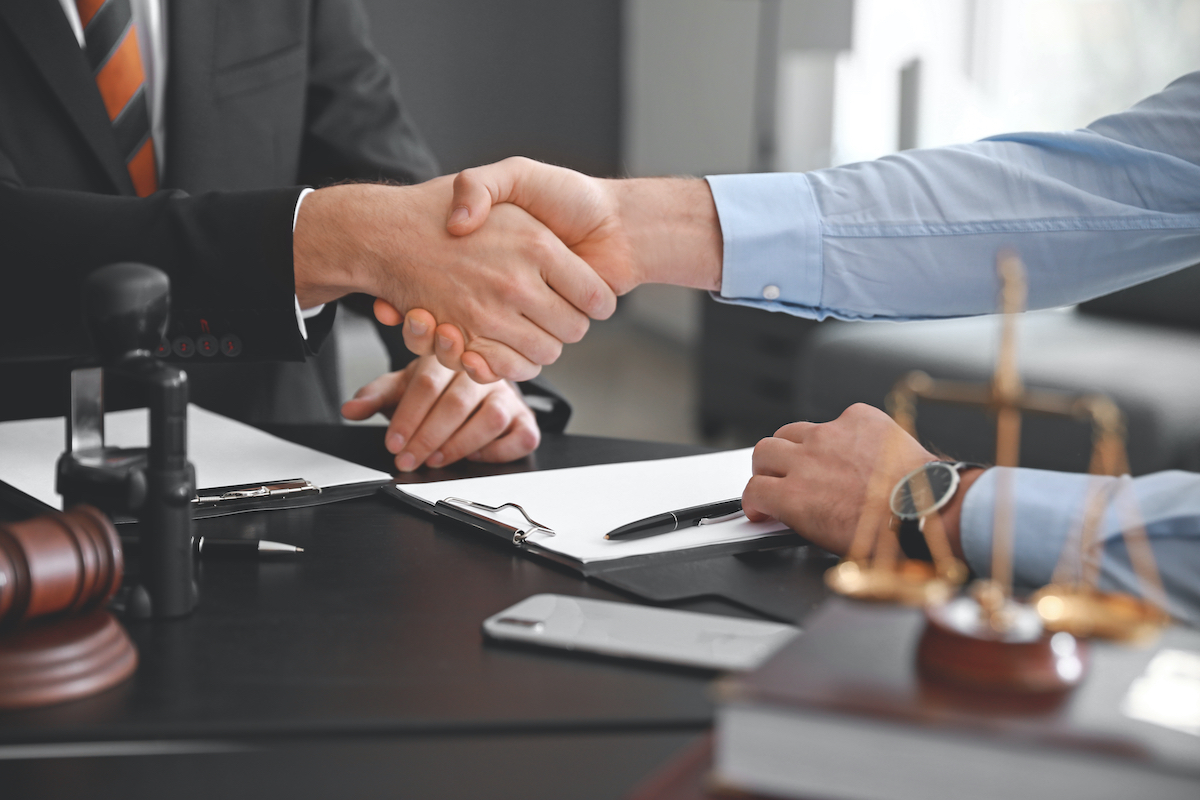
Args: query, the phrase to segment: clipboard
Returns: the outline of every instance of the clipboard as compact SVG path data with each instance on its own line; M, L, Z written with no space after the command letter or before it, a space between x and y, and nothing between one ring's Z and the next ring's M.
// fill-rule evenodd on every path
M624 519L612 513L594 523L590 536L603 540L603 533L624 523L656 513L738 493L750 474L750 450L698 456L540 471L441 482L385 486L380 492L433 519L436 529L452 535L481 534L527 557L541 561L654 603L679 604L712 597L778 621L797 622L827 596L820 575L835 559L783 526L751 536L648 552L645 543L670 537L706 536L691 529L643 540L639 552L626 556L584 559L550 548L556 538L539 533L539 529L561 527L562 515L555 516L554 504L539 502L574 485L576 493L604 495L606 502L619 502L619 495L605 495L610 471L634 470L630 493L642 493ZM654 495L654 477L682 470L683 478L704 474L710 464L715 472L729 471L728 481L696 490L708 493L707 498L674 494L646 513ZM495 508L515 503L499 521L494 513L471 507L472 502Z
M392 478L389 473L375 470L294 443L194 405L188 407L189 459L196 469L199 488L193 503L193 518L205 518L270 509L309 507L372 494ZM64 446L65 420L61 417L0 422L0 499L33 514L60 509L61 501L55 490L55 467ZM148 419L146 408L106 413L105 427L108 442L121 447L142 448L146 442ZM131 519L116 518L118 524Z
M799 536L787 529L754 539L722 543L658 553L636 555L599 561L587 562L551 550L529 539L530 527L514 526L456 504L440 501L432 509L393 484L383 486L380 492L399 501L414 510L465 525L475 530L498 538L526 555L562 566L584 577L598 577L633 571L648 567L655 569L664 564L706 560L721 556L752 552L778 547L792 546L799 543Z

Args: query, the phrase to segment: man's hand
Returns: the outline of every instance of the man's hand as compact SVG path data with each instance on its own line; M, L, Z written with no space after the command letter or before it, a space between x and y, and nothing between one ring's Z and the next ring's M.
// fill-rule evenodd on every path
M296 294L305 308L360 290L375 296L386 304L384 321L399 322L400 312L419 306L460 331L460 339L488 364L487 378L528 379L559 356L563 342L577 342L587 330L588 318L605 319L615 310L615 295L598 275L543 225L513 204L492 211L489 226L472 237L456 237L445 231L445 209L451 205L452 178L446 177L409 187L357 184L328 187L312 193L302 202L293 238Z
M604 180L519 157L464 171L454 178L454 195L445 226L450 233L468 238L488 229L484 224L504 204L517 204L542 222L576 254L589 263L617 294L624 294L642 282L669 283L707 289L719 289L723 244L712 196L705 181L693 179L656 179ZM418 353L435 353L443 364L456 368L462 366L482 380L490 379L485 362L470 352L477 349L434 309L416 315L415 330L411 311L403 333L408 347ZM400 314L377 305L377 317L398 322Z
M488 462L506 462L521 458L537 448L541 436L534 414L511 384L504 382L481 385L462 373L449 370L439 365L433 357L420 357L400 371L386 374L363 387L342 408L343 417L356 420L366 419L376 413L383 413L391 418L385 440L387 449L396 455L395 463L400 472L412 471L423 463L431 467L443 467L464 458Z
M937 457L918 443L881 410L858 403L845 410L837 420L823 424L796 422L783 427L772 437L759 441L753 456L753 474L743 494L743 506L749 519L757 521L771 517L784 523L815 544L840 555L847 552L862 513L872 514L874 526L888 517L888 495L902 476ZM954 549L959 551L957 515L952 530L944 510L943 516ZM965 487L956 499L956 510Z

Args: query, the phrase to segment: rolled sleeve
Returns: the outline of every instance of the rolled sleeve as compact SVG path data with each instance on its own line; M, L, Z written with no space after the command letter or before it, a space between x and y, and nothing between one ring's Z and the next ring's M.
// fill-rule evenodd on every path
M713 295L716 300L788 312L804 316L821 317L822 275L820 221L812 192L806 176L794 173L707 176L707 180L713 195L723 235L723 270L721 292Z

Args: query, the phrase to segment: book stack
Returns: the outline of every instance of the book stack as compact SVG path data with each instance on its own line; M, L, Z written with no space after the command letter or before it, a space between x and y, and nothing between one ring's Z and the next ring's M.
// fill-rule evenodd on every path
M973 694L922 679L916 670L915 648L925 620L920 610L833 598L812 618L805 634L786 646L759 670L721 683L709 787L771 797L906 800L1117 798L1200 798L1200 631L1173 627L1151 646L1140 649L1102 642L1092 642L1090 674L1075 692L1046 696Z

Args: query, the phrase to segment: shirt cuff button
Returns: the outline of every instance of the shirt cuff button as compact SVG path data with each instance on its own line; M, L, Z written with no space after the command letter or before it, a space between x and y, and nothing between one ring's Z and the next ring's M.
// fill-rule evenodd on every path
M763 298L767 300L775 300L779 298L781 293L779 287L772 284L773 285L768 285L763 288L762 293Z

